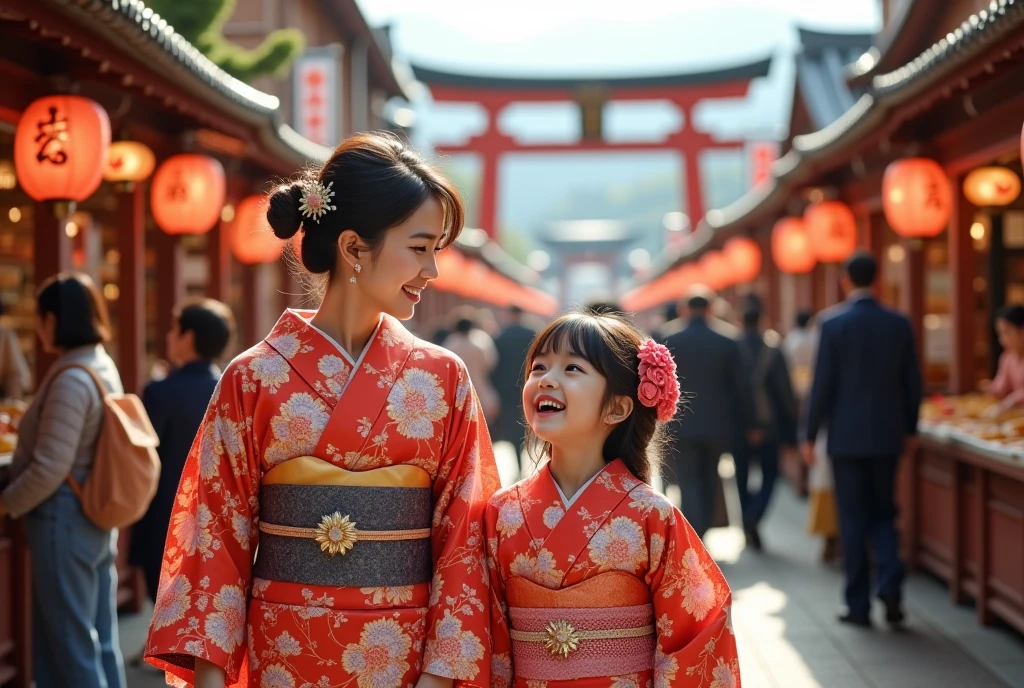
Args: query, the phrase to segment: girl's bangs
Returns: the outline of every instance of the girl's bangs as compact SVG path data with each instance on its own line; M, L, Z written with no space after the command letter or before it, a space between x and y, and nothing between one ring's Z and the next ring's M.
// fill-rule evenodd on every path
M550 353L559 354L565 352L581 358L596 366L592 353L601 351L602 341L599 322L596 318L585 315L572 314L564 316L553 323L538 336L531 351L530 359Z

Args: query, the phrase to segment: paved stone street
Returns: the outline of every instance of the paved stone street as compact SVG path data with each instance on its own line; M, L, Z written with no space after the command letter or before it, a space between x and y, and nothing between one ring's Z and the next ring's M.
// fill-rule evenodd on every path
M907 629L899 633L886 630L879 615L874 632L848 628L834 621L840 603L841 577L838 571L817 564L820 543L804 533L805 504L785 485L780 488L763 531L766 553L759 555L742 549L742 533L736 528L713 530L708 536L708 546L719 561L735 593L734 624L739 637L743 688L1004 688L1024 688L1024 639L1008 630L979 627L972 609L951 606L944 586L923 575L912 576L907 585ZM138 654L145 636L146 614L121 619L121 640L127 659ZM146 688L163 685L162 675L143 669L128 667L130 688ZM505 456L500 458L503 477L516 475ZM735 499L729 508L732 522L737 522ZM723 462L724 473L732 466Z

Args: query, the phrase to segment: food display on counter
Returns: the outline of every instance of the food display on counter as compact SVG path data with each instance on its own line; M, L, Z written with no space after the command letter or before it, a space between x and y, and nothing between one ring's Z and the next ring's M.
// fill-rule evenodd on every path
M1009 455L1024 455L1024 408L1000 409L1000 399L989 395L977 393L960 396L949 396L937 395L923 402L921 412L921 429L923 433L942 438L952 438L989 451Z

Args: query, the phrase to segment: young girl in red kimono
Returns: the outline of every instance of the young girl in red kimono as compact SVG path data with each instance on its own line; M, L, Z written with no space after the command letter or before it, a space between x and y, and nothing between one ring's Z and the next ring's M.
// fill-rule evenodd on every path
M344 141L316 177L279 188L271 197L268 218L277 236L288 240L302 227L301 262L309 272L326 277L327 289L317 312L286 311L266 339L235 359L223 374L191 451L180 485L166 544L160 585L145 655L179 685L275 688L398 688L460 685L490 688L489 593L482 533L482 512L499 481L481 411L463 363L449 352L415 338L398 322L410 318L424 288L436 277L435 252L453 242L462 227L462 206L452 185L394 137L367 133Z
M492 497L484 517L492 587L502 602L495 605L492 685L531 688L733 688L740 685L735 639L729 616L731 593L723 576L682 514L648 484L654 463L647 452L662 425L674 417L680 394L673 359L666 348L643 336L635 327L617 316L586 313L562 316L537 337L528 355L523 403L534 446L547 461L536 474Z

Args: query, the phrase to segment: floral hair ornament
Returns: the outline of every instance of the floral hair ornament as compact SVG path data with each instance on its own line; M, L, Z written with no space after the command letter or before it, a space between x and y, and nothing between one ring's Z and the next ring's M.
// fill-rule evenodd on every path
M303 217L311 218L318 223L320 219L326 212L336 210L336 206L329 204L335 194L332 189L333 181L329 182L326 186L318 180L311 180L303 183L299 209Z
M657 409L657 422L666 423L674 418L681 394L679 384L676 374L676 365L669 350L663 345L656 342L652 339L647 339L641 346L638 353L640 382L638 390L638 399L644 406Z

